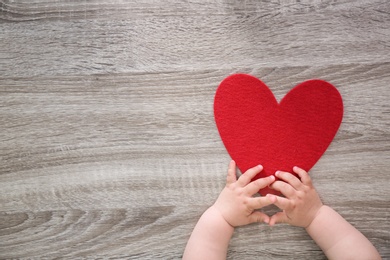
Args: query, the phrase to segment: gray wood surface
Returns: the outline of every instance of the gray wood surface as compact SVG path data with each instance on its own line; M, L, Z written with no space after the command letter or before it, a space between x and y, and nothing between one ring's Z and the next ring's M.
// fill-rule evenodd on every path
M220 1L195 1L49 0L0 0L0 258L69 258L180 259L191 232L202 212L214 202L223 187L229 157L219 137L213 118L213 101L215 90L222 79L234 72L250 73L262 79L280 100L295 84L310 78L322 78L334 84L343 96L345 113L340 130L327 151L311 171L315 185L324 202L335 209L371 240L385 260L390 258L390 27L390 1L383 0ZM236 230L229 248L228 259L325 259L323 253L302 229L284 225L271 228L264 225L250 225ZM271 215L277 208L270 206L263 210Z

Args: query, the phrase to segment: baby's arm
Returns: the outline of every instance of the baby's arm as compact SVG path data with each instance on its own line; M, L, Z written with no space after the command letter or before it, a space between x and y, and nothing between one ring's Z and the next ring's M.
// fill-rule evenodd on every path
M281 222L288 223L295 226L304 227L308 233L319 246L329 259L381 259L379 253L366 237L345 220L345 219L328 206L323 205L315 189L307 172L295 166L294 171L300 178L300 179L287 172L277 172L276 176L286 182L276 181L270 186L274 189L281 192L286 198L273 195L266 195L284 212L280 212L271 217L270 221L270 225Z
M228 245L233 233L235 227L257 222L269 223L269 217L263 213L254 209L259 209L272 203L267 197L253 197L259 190L271 184L276 179L272 176L251 182L251 179L262 170L262 166L257 166L250 169L237 180L236 175L236 166L234 161L231 161L228 170L227 183L214 205L205 211L196 225L187 244L183 257L184 260L193 259L226 259Z

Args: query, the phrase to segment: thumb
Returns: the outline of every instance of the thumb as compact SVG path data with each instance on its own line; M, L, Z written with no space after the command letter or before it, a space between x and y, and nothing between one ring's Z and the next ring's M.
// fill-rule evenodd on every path
M248 224L252 223L256 223L256 222L260 223L263 222L267 224L269 223L270 219L271 218L267 215L263 213L258 211L254 211L250 216L249 214L248 220L249 218L249 222Z
M279 212L275 214L270 218L269 225L272 226L276 224L277 223L288 223L288 218L284 211L283 212Z

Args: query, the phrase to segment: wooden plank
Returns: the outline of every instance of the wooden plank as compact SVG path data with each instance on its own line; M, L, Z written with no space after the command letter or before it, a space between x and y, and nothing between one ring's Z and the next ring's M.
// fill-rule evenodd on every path
M324 11L353 10L347 13L352 15L362 8L383 11L383 7L387 7L387 1L383 0L350 2L350 0L328 1L295 0L287 2L285 1L273 1L261 2L253 0L244 2L238 1L222 1L200 0L183 1L171 0L162 2L153 0L130 1L114 0L90 0L86 1L70 0L65 1L47 0L15 1L6 0L1 2L0 22L26 21L35 20L60 20L81 19L129 19L143 17L162 16L166 17L173 16L221 15L240 14L249 15L247 14L259 13L265 15L284 15L294 13L304 13Z
M238 68L300 66L321 66L333 64L388 62L390 57L388 44L390 37L388 31L390 4L386 1L360 1L353 4L337 4L303 11L301 4L283 4L274 11L269 11L274 4L266 5L262 8L249 7L253 12L247 14L228 9L223 14L203 13L198 14L190 12L185 15L148 15L136 19L130 14L119 21L111 12L105 13L104 4L98 16L106 19L87 19L43 20L1 24L0 45L0 76L75 75L84 75L108 73L149 72ZM68 5L84 10L82 6L71 1L65 5L44 1L44 5L65 9ZM140 6L146 15L151 10ZM2 15L12 13L3 10ZM22 10L30 7L22 5ZM102 5L99 0L97 6Z

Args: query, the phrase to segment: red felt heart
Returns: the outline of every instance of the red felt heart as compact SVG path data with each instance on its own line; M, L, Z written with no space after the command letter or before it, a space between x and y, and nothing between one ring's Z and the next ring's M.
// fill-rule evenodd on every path
M294 88L278 103L270 89L261 81L253 76L242 74L235 74L224 79L219 86L216 93L214 103L214 113L216 124L223 142L230 155L236 162L239 169L243 172L259 164L263 164L264 170L252 180L272 175L278 170L291 172L295 165L309 171L324 153L334 137L341 123L343 115L343 106L341 96L336 88L328 82L321 80L309 80L299 84ZM277 194L274 190L266 188L259 191L263 195L270 193Z

